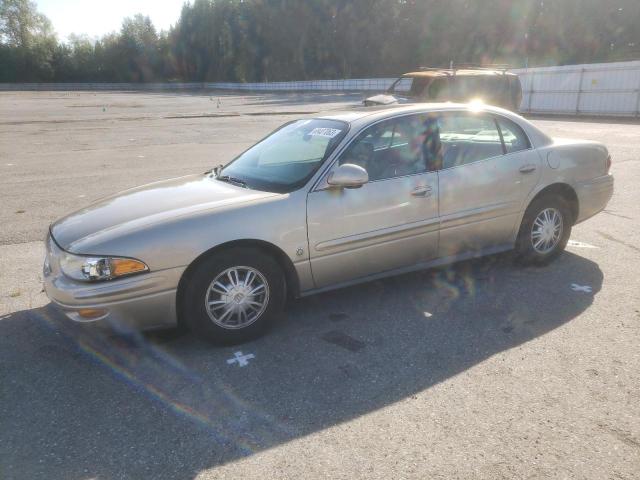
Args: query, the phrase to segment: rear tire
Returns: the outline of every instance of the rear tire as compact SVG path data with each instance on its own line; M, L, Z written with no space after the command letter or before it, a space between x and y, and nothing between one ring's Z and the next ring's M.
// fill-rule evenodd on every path
M264 334L282 309L286 295L285 277L278 263L272 258L255 249L247 248L233 248L215 253L201 261L190 274L182 299L182 317L187 325L198 335L213 343L221 345L230 345L248 341Z
M535 199L528 207L523 218L516 242L516 258L519 263L527 265L542 265L547 264L561 254L564 250L570 237L573 220L569 204L560 196L551 194Z

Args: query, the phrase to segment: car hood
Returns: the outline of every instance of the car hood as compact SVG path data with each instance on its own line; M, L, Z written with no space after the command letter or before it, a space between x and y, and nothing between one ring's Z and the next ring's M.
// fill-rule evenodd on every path
M58 245L65 250L75 253L100 253L78 251L73 247L83 240L106 234L115 234L114 230L125 232L140 229L152 224L172 221L179 217L197 214L205 210L213 210L245 204L276 196L277 194L257 191L218 181L209 174L198 174L162 181L134 188L100 200L57 221L51 227L51 234Z

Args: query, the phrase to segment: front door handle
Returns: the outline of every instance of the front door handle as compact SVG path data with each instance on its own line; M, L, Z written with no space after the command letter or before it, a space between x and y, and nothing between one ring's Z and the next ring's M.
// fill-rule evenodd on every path
M417 187L411 191L411 195L417 197L430 197L432 189L428 186L420 186L422 187Z
M536 166L534 165L523 165L525 166L520 167L519 171L524 174L532 173L533 172L536 170Z

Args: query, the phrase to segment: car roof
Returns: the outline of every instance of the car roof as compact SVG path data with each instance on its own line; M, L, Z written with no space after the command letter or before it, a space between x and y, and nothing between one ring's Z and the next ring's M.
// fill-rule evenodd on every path
M419 103L407 105L379 105L366 107L362 106L355 107L352 109L333 112L318 118L343 121L353 124L362 122L370 123L383 118L395 116L399 114L424 113L440 111L478 111L478 109L486 111L496 111L496 113L511 113L500 108L482 105L479 106L467 104L448 102L442 103Z
M378 121L406 114L416 114L433 112L462 111L474 113L493 113L509 119L525 130L533 144L537 147L551 143L552 139L527 120L516 113L505 109L493 106L473 103L469 104L447 102L445 103L425 103L405 105L396 105L365 107L356 107L350 110L336 111L317 118L342 121L350 124L352 130L356 131Z
M428 70L409 72L402 75L403 78L413 78L417 77L428 78L462 76L500 76L507 75L516 76L516 74L502 70L480 69L438 69L436 70Z

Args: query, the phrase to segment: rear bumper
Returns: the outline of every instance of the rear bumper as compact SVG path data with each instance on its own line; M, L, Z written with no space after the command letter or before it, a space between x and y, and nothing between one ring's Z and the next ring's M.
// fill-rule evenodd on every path
M579 210L578 217L575 223L579 223L595 215L604 209L613 195L614 187L614 180L612 174L609 174L593 179L587 182L583 182L576 185L576 193L578 197L579 205Z
M105 326L118 325L140 330L144 329L177 326L176 303L177 286L184 269L182 267L147 273L110 281L93 283L81 282L70 279L60 271L58 260L61 249L48 237L47 242L47 256L43 274L45 291L50 300L71 320ZM92 311L92 315L86 315L87 311Z

